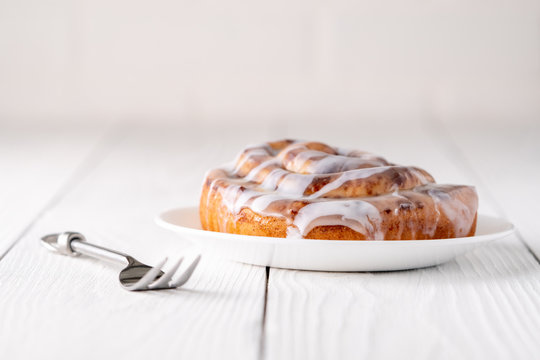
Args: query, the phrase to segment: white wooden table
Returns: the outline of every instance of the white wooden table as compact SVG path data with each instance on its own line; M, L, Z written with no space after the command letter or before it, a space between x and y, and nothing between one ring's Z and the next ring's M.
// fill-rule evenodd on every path
M434 121L402 125L359 126L352 123L341 126L311 127L292 123L285 127L255 124L241 128L192 126L184 127L123 124L113 126L32 128L0 125L0 359L89 359L112 358L150 359L375 359L398 358L427 359L540 359L540 228L538 219L540 163L540 125L516 127L444 126ZM206 169L231 159L244 144L284 137L299 137L377 152L396 162L423 166L441 182L475 184L479 191L481 212L507 217L517 225L517 236L482 247L441 266L419 270L382 273L332 273L296 271L250 266L207 257L183 289L163 292L130 293L121 289L117 282L117 268L89 259L55 256L38 245L39 237L47 233L68 230L80 231L94 242L129 252L143 261L153 262L167 254L180 239L153 224L154 215L165 209L196 203L201 179Z

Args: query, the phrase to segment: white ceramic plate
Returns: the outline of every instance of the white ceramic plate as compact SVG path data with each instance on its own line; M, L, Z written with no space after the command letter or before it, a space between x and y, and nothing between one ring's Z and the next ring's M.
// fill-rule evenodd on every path
M401 270L431 266L446 262L475 247L490 241L508 236L514 231L513 225L507 221L499 218L483 215L478 215L477 236L451 239L394 241L349 241L293 239L240 235L207 231L201 229L197 207L175 208L165 212L156 218L157 224L176 233L182 237L199 245L203 250L228 259L244 263L281 268L324 271L382 271Z

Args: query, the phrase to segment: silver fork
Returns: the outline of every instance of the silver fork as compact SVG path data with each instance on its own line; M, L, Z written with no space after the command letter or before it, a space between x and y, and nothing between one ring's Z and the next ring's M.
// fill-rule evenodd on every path
M126 254L96 245L88 243L82 234L75 232L63 232L63 233L47 235L41 238L41 243L48 249L61 254L71 256L77 256L81 254L87 255L99 259L120 262L128 265L120 272L119 277L120 283L124 289L132 291L171 289L179 287L186 283L189 279L200 261L200 254L195 259L179 277L173 281L172 279L183 261L183 256L178 260L168 272L164 273L161 269L166 262L168 258L163 259L159 264L153 267L144 264L132 257Z

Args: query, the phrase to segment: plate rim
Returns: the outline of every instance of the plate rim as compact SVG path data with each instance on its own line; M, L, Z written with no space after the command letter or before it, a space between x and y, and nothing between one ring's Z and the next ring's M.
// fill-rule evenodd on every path
M506 237L515 232L515 226L507 219L495 216L478 213L478 218L489 219L493 221L500 221L504 222L508 229L501 231L487 234L464 237L444 239L412 240L339 240L317 239L291 238L268 237L262 236L238 234L225 233L193 228L168 222L164 217L168 214L181 211L194 211L198 212L198 206L183 206L169 209L161 212L153 219L158 226L177 233L181 231L188 234L192 234L198 236L205 236L212 235L218 237L223 237L229 239L234 238L239 240L250 241L270 242L275 243L283 242L300 244L304 243L317 244L327 244L331 243L337 246L342 245L363 244L359 246L368 246L374 244L378 246L381 244L393 244L393 246L413 245L417 244L428 245L428 244L439 245L446 243L454 244L459 243L478 242L494 240L494 236L498 239Z

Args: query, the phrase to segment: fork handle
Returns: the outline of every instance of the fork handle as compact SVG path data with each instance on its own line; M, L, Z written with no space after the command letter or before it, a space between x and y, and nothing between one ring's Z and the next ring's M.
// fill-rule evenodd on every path
M110 261L119 262L123 264L129 264L131 258L129 255L113 250L109 249L93 244L84 241L78 240L73 240L70 244L72 249L77 253L83 254L89 256L103 260Z
M96 258L109 261L119 262L123 264L130 264L134 259L129 255L93 244L88 243L82 234L75 232L63 232L65 233L47 235L41 238L42 244L50 250L69 256L77 256L81 254L87 255Z

